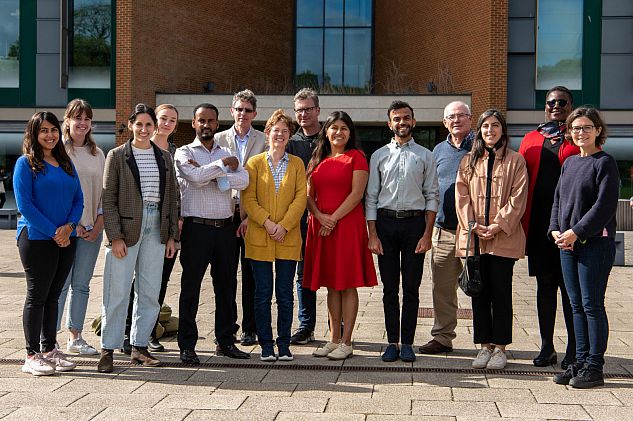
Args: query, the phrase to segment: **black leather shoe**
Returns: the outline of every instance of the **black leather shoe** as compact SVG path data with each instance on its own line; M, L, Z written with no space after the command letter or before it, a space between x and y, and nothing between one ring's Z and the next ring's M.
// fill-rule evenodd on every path
M129 337L126 336L124 340L124 342L123 347L119 350L123 353L127 355L131 355L132 351L132 348Z
M257 341L256 334L252 332L243 332L240 341L241 345L245 346L249 346L256 345Z
M225 356L230 358L239 359L249 359L251 354L244 352L239 349L234 345L225 346L217 345L216 352L216 356Z
M153 352L165 352L165 350L164 346L160 343L158 339L154 338L150 338L148 345L148 349Z
M200 365L200 361L199 358L194 350L181 350L180 353L180 358L183 363L189 365Z
M545 354L542 352L536 357L533 360L533 365L537 367L546 367L557 363L557 355L555 351L554 351L550 354Z

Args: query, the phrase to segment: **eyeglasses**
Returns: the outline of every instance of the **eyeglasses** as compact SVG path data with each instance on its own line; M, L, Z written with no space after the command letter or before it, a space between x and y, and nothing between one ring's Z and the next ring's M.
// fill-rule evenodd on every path
M239 113L239 112L250 113L254 112L254 110L249 108L246 108L238 107L233 109L235 110L235 111Z
M554 108L557 103L560 107L564 107L568 104L568 100L564 99L555 99L547 101L546 102L547 106L550 108Z
M312 111L316 109L316 106L311 106L313 107L308 107L294 110L296 114L301 114L303 113L308 114L312 112Z
M452 121L460 120L471 116L470 114L462 113L457 113L455 114L451 114L444 117L446 119Z
M571 132L575 134L579 134L581 131L587 133L588 133L592 132L595 128L595 126L593 125L584 125L582 126L572 126L571 128Z

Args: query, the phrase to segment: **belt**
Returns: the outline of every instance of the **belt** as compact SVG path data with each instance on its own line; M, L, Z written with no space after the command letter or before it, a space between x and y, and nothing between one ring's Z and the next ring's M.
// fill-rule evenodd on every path
M404 210L396 211L388 209L382 208L378 210L378 214L384 216L400 219L420 216L424 215L426 211L420 210Z
M193 223L206 225L211 226L218 228L223 227L227 225L232 224L233 218L231 217L223 219L211 219L195 217L184 217L185 221L188 221Z

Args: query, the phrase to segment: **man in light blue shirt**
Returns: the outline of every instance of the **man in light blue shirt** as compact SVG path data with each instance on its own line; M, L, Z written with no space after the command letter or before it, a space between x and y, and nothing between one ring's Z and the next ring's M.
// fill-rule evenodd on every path
M407 363L416 359L412 346L416 328L420 286L422 277L425 252L431 248L431 235L439 202L439 190L436 165L432 152L416 143L412 136L415 124L414 113L410 105L402 101L394 101L388 109L389 127L395 134L390 143L373 152L370 162L370 172L366 197L366 213L369 235L369 249L378 256L378 262L383 288L383 303L386 329L389 343L382 356L384 362L393 362L399 358ZM403 305L400 313L399 293L401 273L402 275Z

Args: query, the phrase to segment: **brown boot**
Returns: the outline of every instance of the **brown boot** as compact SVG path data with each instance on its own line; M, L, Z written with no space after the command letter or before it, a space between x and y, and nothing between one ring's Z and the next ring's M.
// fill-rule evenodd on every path
M153 357L148 351L146 347L139 347L133 346L131 357L131 363L141 364L144 366L153 367L157 367L162 365L161 361Z
M101 349L101 356L97 366L97 371L101 373L109 373L113 372L113 350L107 349Z

